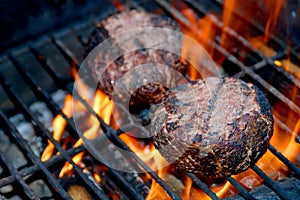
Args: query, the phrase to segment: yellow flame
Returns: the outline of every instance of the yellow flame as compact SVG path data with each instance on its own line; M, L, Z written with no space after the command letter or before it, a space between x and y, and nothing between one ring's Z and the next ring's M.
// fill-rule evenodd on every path
M62 136L64 131L67 124L66 120L60 115L57 115L54 119L52 123L53 127L53 138L57 141L59 142ZM71 117L72 113L72 104L71 106L72 100L72 96L70 95L68 95L65 97L64 106L62 110L62 111L67 117ZM43 153L41 157L41 161L46 161L52 157L54 149L54 145L52 142L48 141L48 144Z
M101 183L101 177L96 173L94 173L93 176L98 183Z
M265 26L265 36L264 40L266 43L269 39L271 34L271 32L273 32L276 26L278 18L279 18L280 12L282 8L284 1L285 0L265 0L265 5L268 11L266 12L270 14L269 15L267 22Z
M282 62L278 61L279 60L275 60L273 61L275 65L280 66L282 66Z
M106 94L99 90L97 90L95 95L93 107L93 110L103 119L105 123L110 124L110 122L112 111L112 102ZM90 128L82 134L85 138L90 140L95 138L100 135L99 134L100 123L96 117L92 115L91 115L88 121L89 125L90 123ZM67 162L62 169L59 175L59 177L63 177L66 173L73 169L73 166L69 163ZM75 164L79 164L84 156L84 152L81 152L73 157L72 160ZM77 147L83 144L83 140L80 138L75 144L73 147Z

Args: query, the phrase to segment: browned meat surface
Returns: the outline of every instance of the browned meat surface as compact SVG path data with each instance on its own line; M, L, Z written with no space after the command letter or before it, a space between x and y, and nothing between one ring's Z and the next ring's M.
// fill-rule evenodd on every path
M155 43L162 43L167 41L174 41L174 44L181 45L181 38L173 36L167 36L170 38L162 38L154 36L149 36L149 40L154 38L153 43L154 48L148 49L143 48L143 42L135 38L142 38L142 36L130 31L137 28L150 27L161 27L179 31L177 24L170 19L139 11L133 10L131 11L125 11L107 18L98 24L96 30L91 34L89 42L87 46L87 52L89 52L93 49L100 43L106 39L112 37L114 41L113 46L105 51L97 52L94 57L88 58L88 62L91 67L93 76L97 83L99 88L109 95L112 95L114 88L114 84L125 74L138 66L149 63L156 63L168 66L183 74L185 73L186 65L180 62L180 56L173 53L158 49L155 49ZM173 74L163 68L159 70L152 70L152 76L143 77L146 71L141 70L137 70L127 75L126 79L123 79L122 85L131 86L131 88L125 88L117 93L121 98L122 92L126 92L130 94L134 103L157 103L161 97L166 85L176 85ZM123 46L123 41L118 36L118 34L126 32L128 40L125 41L133 48L138 48L135 51L124 53L112 62L110 62L110 58L118 52L124 51ZM161 76L163 79L163 84L158 84L156 79Z
M195 173L201 177L219 178L239 173L245 170L256 163L259 158L266 152L271 137L273 133L273 119L270 106L264 94L255 86L238 79L210 77L204 80L199 80L191 85L185 84L167 92L163 98L160 107L155 111L152 123L153 140L156 147L168 161L174 163L177 168L183 171Z

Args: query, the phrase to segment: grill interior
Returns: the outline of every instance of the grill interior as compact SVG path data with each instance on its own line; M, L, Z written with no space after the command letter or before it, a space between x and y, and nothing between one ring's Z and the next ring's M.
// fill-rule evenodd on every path
M0 171L0 198L17 199L72 199L68 191L73 183L81 185L88 192L92 199L144 199L148 193L150 184L144 181L144 174L121 172L104 166L90 155L84 146L73 148L69 146L64 146L52 137L51 119L59 114L67 121L67 132L74 140L78 139L74 122L62 112L63 100L66 94L72 94L73 80L70 75L71 67L79 67L85 56L84 47L89 35L99 20L110 14L117 12L117 8L113 7L100 13L59 30L54 31L35 40L28 41L19 47L7 50L0 58L1 72L0 76L1 86L0 90L1 120L1 144L10 144L1 148ZM221 64L226 75L242 79L247 82L252 82L264 91L273 107L277 105L274 114L275 121L282 132L288 134L296 134L285 121L286 115L292 115L295 120L300 119L300 95L292 96L293 88L299 89L300 85L299 79L282 68L275 65L273 61L290 58L295 64L299 64L300 44L296 39L292 40L288 51L285 43L276 34L269 42L276 52L275 57L267 57L255 48L241 35L231 28L225 28L226 33L234 42L232 46L225 48L220 45L220 36L209 42L215 49L215 56L221 55L227 59ZM239 195L231 198L242 198L246 199L263 198L266 194L271 198L296 199L300 191L299 183L300 169L273 146L269 145L269 150L290 169L289 179L280 182L274 181L257 166L252 167L253 171L263 179L263 189L256 189L252 192L248 191L233 177L227 177L228 182L238 191ZM131 159L123 162L133 163L156 181L172 199L180 199L179 195L128 147L118 136L122 134L122 130L114 130L103 122L101 118L93 112L91 108L81 96L76 97L98 118L105 133L112 142L127 151L131 152ZM174 19L184 27L193 27L189 20L184 16L176 5L163 0L153 1L131 1L124 4L125 8L143 10L169 16ZM184 5L195 11L201 17L207 16L212 9L221 13L223 2L217 0L200 3L192 0L185 0ZM49 140L52 142L59 153L44 163L40 161L40 155ZM67 180L55 178L66 161L72 164L76 172ZM194 185L202 190L213 199L219 199L206 183L189 173ZM238 12L234 14L257 34L263 33L264 28L254 20L244 19L242 15ZM87 155L84 161L88 170L84 170L72 161L72 156L84 151ZM220 19L212 16L213 25L221 30L223 25ZM90 172L96 171L101 174L102 184L97 183ZM42 181L43 189L37 190L34 185L40 185ZM17 149L15 155L9 152L13 148ZM31 141L30 137L36 137L35 142ZM17 164L16 159L23 160Z

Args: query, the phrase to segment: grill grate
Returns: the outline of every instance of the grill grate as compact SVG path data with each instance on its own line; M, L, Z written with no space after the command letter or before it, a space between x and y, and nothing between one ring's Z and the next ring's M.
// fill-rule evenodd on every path
M51 132L44 126L33 112L28 108L27 104L15 91L7 75L2 71L0 75L0 83L5 94L17 110L23 114L28 121L32 123L40 137L45 141L51 141L59 153L46 162L41 162L39 157L34 153L26 141L9 119L6 113L0 112L1 126L12 142L16 144L28 162L24 168L16 169L9 161L5 154L1 152L0 166L3 170L0 177L0 188L9 185L13 185L20 188L20 195L26 199L41 199L29 186L26 177L36 174L46 182L53 194L51 198L60 199L72 199L64 187L53 176L53 171L52 167L67 161L72 165L78 178L91 195L97 199L110 199L104 189L90 179L86 173L72 161L72 156L87 150L82 146L65 150L52 136ZM34 63L41 69L45 71L47 75L58 89L62 89L72 95L72 79L57 73L50 60L56 56L63 60L66 65L79 67L84 55L83 46L90 31L95 24L97 16L70 28L64 29L42 38L38 41L31 41L19 49L14 49L2 56L0 66L7 62L13 65L37 100L44 102L54 115L60 115L66 120L68 133L74 138L78 138L73 120L64 114L58 104L53 101L48 91L42 88L34 76L26 70L27 68L20 58L24 55L30 55L28 63ZM259 61L249 66L242 62L233 54L219 45L217 41L210 41L211 45L239 69L233 76L240 78L249 77L254 82L266 90L268 94L273 96L300 116L299 103L291 101L289 97L268 82L257 71L269 65L289 80L291 84L300 87L299 80L282 69L275 66L272 61L287 56L287 51L281 51L274 58L269 58L254 49L248 41L233 30L226 28L226 33L259 57ZM173 199L180 199L179 195L175 192L135 154L128 147L118 136L124 132L120 130L114 130L104 122L80 96L74 96L98 119L107 137L116 144L130 153L132 161L152 177L167 193ZM109 168L109 175L116 183L120 192L124 195L124 199L144 199L143 195L125 179L121 172ZM154 0L155 9L161 9L187 27L193 27L177 8L162 0ZM265 185L275 192L281 199L293 199L281 187L256 166L251 169L264 180ZM271 144L268 149L288 167L296 178L300 179L300 170L277 150ZM188 173L194 184L205 192L211 199L219 199L215 193L205 183L198 179L195 175ZM255 199L253 195L244 188L232 176L226 179L239 191L240 195L246 199ZM199 3L193 0L186 0L187 5L203 15L207 15L208 10ZM55 55L44 54L41 49L45 45L54 48ZM147 9L139 2L130 2L127 6L139 9ZM279 117L275 116L275 121L283 130L290 129L283 123ZM221 30L224 24L216 18L212 17L213 23ZM299 45L290 49L290 54L297 58ZM248 21L253 27L259 30L263 30L259 25ZM274 42L280 44L279 40L273 37ZM222 5L220 1L215 1L215 5ZM113 8L112 12L117 12ZM65 71L70 71L70 67Z

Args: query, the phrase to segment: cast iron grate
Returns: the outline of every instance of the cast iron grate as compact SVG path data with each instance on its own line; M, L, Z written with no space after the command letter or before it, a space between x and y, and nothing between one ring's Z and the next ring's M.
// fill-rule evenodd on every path
M15 84L20 84L30 90L35 99L45 103L54 115L60 114L66 120L68 132L73 138L78 138L72 119L67 117L57 103L52 100L49 90L45 88L33 73L26 64L34 65L34 70L40 68L57 90L61 89L72 95L72 79L64 75L64 71L54 67L54 56L66 65L66 71L70 71L72 66L78 66L84 55L84 44L88 35L95 24L97 16L68 28L47 35L36 41L30 41L20 48L12 49L1 57L1 66L12 66L17 73L21 75L22 80L11 82L10 74L1 69L0 80L3 91L16 110L24 115L27 121L33 124L37 135L45 141L50 140L54 145L59 154L54 156L46 162L41 162L39 157L34 153L22 135L10 121L7 112L0 111L1 126L12 143L16 144L28 162L25 167L17 168L12 165L4 152L1 152L0 167L1 167L0 188L12 184L16 189L12 192L17 192L24 199L72 199L65 189L53 175L53 167L66 161L73 165L77 177L94 199L110 199L104 189L91 180L71 159L73 155L86 150L84 146L73 148L65 149L53 138L51 133L38 118L28 107L28 102L24 102L18 91L14 89ZM288 79L289 83L300 87L299 80L289 74L285 71L274 66L274 60L286 56L287 52L281 51L274 58L269 58L254 49L250 43L233 30L226 28L226 33L245 46L259 58L249 66L241 61L233 54L219 45L217 41L210 42L218 52L227 58L227 62L233 63L238 69L230 75L244 79L248 79L266 90L267 95L275 98L287 107L292 109L296 114L300 115L300 104L292 101L277 88L271 84L260 75L259 70L270 67ZM130 153L132 161L152 177L167 193L173 199L180 199L179 195L175 192L135 154L128 147L118 136L124 132L120 130L114 130L103 121L78 94L76 97L99 121L107 137L116 144ZM123 195L123 199L143 199L144 197L136 187L128 183L122 173L108 167L109 175L114 181ZM157 0L149 3L156 9L172 17L187 27L193 26L177 8L162 0ZM26 178L37 174L48 186L53 194L49 197L40 197L30 188ZM251 169L264 180L264 184L272 190L282 199L293 199L286 191L256 166ZM300 180L300 170L277 150L271 144L268 149L289 168L293 176ZM188 173L194 184L205 192L213 199L218 199L217 195L203 182L194 175ZM249 192L232 177L226 179L239 191L239 195L247 199L255 199L253 195ZM191 0L187 0L186 5L191 7L202 15L206 15L208 11L198 2ZM144 3L136 2L130 2L127 6L139 9L146 9ZM275 115L275 120L281 128L293 132ZM291 47L290 53L297 58L299 46ZM222 29L223 24L217 18L213 18L214 25ZM259 29L259 25L249 22L253 26ZM274 42L281 43L274 38ZM217 6L220 1L214 2ZM112 12L117 12L113 8Z

